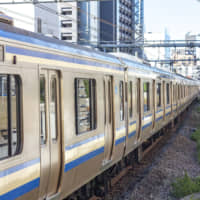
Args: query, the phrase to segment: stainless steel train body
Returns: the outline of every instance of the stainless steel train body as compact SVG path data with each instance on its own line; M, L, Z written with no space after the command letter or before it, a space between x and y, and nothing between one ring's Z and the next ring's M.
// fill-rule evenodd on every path
M198 85L194 81L126 59L120 59L116 57L69 44L64 44L59 41L20 30L1 24L0 31L1 62L0 67L0 129L0 200L10 200L63 199L114 165L131 152L138 148L149 138L173 120L185 110L197 96L199 91Z

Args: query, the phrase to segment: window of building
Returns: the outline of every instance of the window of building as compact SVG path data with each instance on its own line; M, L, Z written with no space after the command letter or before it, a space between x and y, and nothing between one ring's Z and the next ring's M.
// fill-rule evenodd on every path
M168 105L170 102L170 95L169 91L170 93L169 88L169 84L167 82L166 87L166 97L167 99L166 100Z
M75 81L75 98L76 118L76 133L79 134L96 129L96 80L94 79L76 78Z
M157 107L160 107L161 105L161 83L157 83Z
M22 145L21 135L20 118L21 120L20 113L20 80L19 76L9 75L0 75L0 159L2 159L16 155L20 153Z
M62 20L61 23L61 27L70 28L72 27L72 20Z
M42 33L42 19L41 18L37 18L37 31L38 33Z
M119 90L120 104L120 120L123 121L124 119L124 86L123 81L120 81L119 86Z
M63 35L62 40L72 40L72 36L64 36Z
M146 81L143 85L143 89L144 103L144 112L148 112L150 109L150 91L149 93L150 89L150 84L147 82Z
M132 117L133 115L133 90L132 81L130 81L129 84L129 102L128 100L129 104L129 117Z
M70 7L63 7L65 8L61 8L61 14L64 15L72 15L72 8Z
M72 33L61 33L61 40L72 40Z

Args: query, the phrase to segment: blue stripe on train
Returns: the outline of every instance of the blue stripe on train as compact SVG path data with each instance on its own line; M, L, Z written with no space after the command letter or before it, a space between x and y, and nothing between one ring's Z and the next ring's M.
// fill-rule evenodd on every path
M40 158L38 158L33 160L32 160L19 165L13 167L0 172L0 178L16 172L28 167L38 163L40 162Z
M70 150L80 146L88 143L97 139L104 137L104 133L102 134L100 134L96 136L89 138L80 142L73 144L69 146L67 146L66 145L65 150Z
M166 117L167 116L171 114L171 110L170 112L166 113Z
M158 118L157 117L156 122L164 118L162 117L164 116L162 116Z
M19 187L7 193L0 196L0 199L3 200L14 200L23 195L37 188L38 187L39 187L40 182L40 178L38 178L34 180Z
M148 123L142 127L142 131L143 130L152 125L152 122L151 122L149 123Z
M158 113L164 110L162 109L161 109L155 113Z
M136 131L132 131L128 136L128 138L129 138L133 137L136 133Z
M136 124L136 121L134 121L129 124L130 125L132 125Z
M76 55L82 54L88 56L88 54L91 54L91 52L87 52L84 50L82 51L79 46L77 50L77 46L63 45L55 43L50 41L50 42L37 38L29 36L27 36L19 34L8 32L9 31L0 30L0 36L3 37L16 40L18 41L25 42L31 44L38 45L49 48L54 49L60 50L72 54L70 53L74 53ZM94 52L93 53L93 57L97 56L100 58L105 56L107 59L108 60L112 62L116 62L119 64L121 64L122 63L115 58L112 59L110 56L101 55Z
M103 64L96 62L72 58L64 56L48 53L47 53L36 51L25 49L20 48L11 46L6 46L6 52L16 54L22 55L35 57L47 59L52 60L54 60L68 62L79 64L90 65L94 66L99 67L107 68L115 70L123 71L125 70L121 67L118 67L105 64Z
M96 150L89 153L80 157L81 158L78 158L66 164L65 165L65 169L64 171L66 172L72 169L85 162L91 159L104 152L104 147L100 147L102 148L96 149Z
M144 115L143 119L147 118L153 115L151 114L149 114L145 116Z
M116 146L124 142L126 138L126 136L124 136L120 138L115 141L115 146Z

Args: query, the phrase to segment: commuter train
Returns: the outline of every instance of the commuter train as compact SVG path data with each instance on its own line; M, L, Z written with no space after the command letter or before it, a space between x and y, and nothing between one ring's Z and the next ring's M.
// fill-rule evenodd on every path
M7 200L51 200L78 197L74 194L79 194L79 199L87 199L89 193L97 193L104 173L113 171L118 164L127 159L133 159L134 155L139 157L143 144L172 122L189 106L199 93L199 84L192 80L131 60L103 53L19 29L0 23L0 164L0 200Z

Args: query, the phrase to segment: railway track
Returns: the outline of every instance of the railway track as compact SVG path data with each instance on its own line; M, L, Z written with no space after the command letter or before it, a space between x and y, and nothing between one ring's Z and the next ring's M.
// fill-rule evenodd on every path
M136 184L143 180L143 179L149 172L153 166L153 160L154 162L157 156L165 146L168 142L169 145L171 139L172 141L177 135L178 130L182 127L181 118L184 118L187 114L185 111L180 118L179 118L177 123L175 124L173 128L171 128L171 124L162 130L162 132L159 137L155 140L153 144L147 147L143 152L144 156L140 162L134 162L125 166L119 173L110 180L110 188L106 188L104 192L105 195L101 197L94 196L89 200L109 200L118 199L117 196L121 196L121 191L125 191L125 196L120 198L121 199L126 199L126 194L130 193L127 191L133 191L134 188Z

